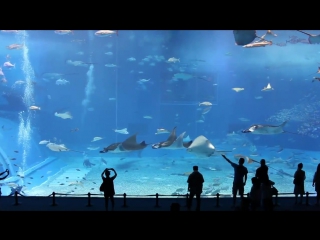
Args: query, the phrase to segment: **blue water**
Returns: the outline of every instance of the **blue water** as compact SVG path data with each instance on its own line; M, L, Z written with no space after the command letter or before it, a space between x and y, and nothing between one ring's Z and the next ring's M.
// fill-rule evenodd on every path
M220 156L200 158L182 149L175 150L161 149L152 149L151 144L167 140L168 134L155 134L160 127L171 131L176 125L178 137L184 130L191 140L203 134L219 150L231 151L225 154L233 161L238 162L237 153L259 161L264 157L269 165L269 174L279 192L293 192L292 176L299 162L303 162L307 177L305 184L306 191L313 192L312 178L320 159L319 148L320 120L319 81L312 82L313 77L320 77L318 70L320 62L320 45L307 43L308 36L296 31L273 31L278 37L267 35L266 39L274 44L263 47L245 48L236 45L232 31L120 31L107 37L95 37L96 30L76 31L62 36L51 31L38 31L0 32L0 54L4 63L8 61L16 66L10 69L2 65L0 108L0 146L3 150L0 171L10 167L10 176L1 183L2 194L10 194L10 186L21 185L27 195L48 195L53 192L73 194L99 193L100 174L106 167L115 168L118 174L115 184L116 192L133 195L164 194L185 194L187 189L186 179L195 164L205 177L204 194L231 194L233 168ZM138 143L145 141L148 145L144 150L126 153L98 152L113 143L122 141L136 133ZM280 125L283 121L288 121L283 130L287 132L273 135L259 135L240 132L254 124ZM79 152L68 151L56 152L51 150L44 144L39 144L43 139ZM49 158L55 156L55 160L35 171L19 177L24 172ZM246 164L249 170L248 181L245 190L249 191L251 184L250 180L259 164L255 163ZM210 102L212 106L207 113L202 113L206 107L199 106L199 102ZM68 112L73 119L62 119L54 114ZM44 80L48 73L59 73L59 78ZM10 44L25 44L19 49L7 49ZM129 134L116 133L114 129L128 129ZM273 87L272 91L260 91L269 84ZM59 85L56 82L60 78L69 82ZM41 110L29 110L30 105L38 106ZM83 164L86 159L95 165L87 166ZM257 35L262 36L267 30L258 30ZM237 93L231 88L244 88ZM174 62L167 62L171 58L179 59ZM95 136L103 139L92 142ZM81 61L84 65L77 65L77 61ZM317 31L309 32L318 35Z

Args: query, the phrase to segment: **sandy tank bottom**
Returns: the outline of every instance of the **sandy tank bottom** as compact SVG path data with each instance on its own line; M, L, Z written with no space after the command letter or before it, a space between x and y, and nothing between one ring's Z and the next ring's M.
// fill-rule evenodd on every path
M117 171L118 175L114 182L116 194L139 195L152 195L157 193L161 195L183 195L187 193L187 177L192 171L192 165L199 165L199 171L203 174L205 181L202 195L215 195L219 193L224 195L231 196L233 177L233 168L225 161L219 157L215 157L210 160L182 157L173 158L167 157L145 157L140 158L124 157L115 157L112 155L104 158L107 164L103 162L101 157L91 157L90 162L96 165L87 168L83 164L83 158L70 158L62 157L55 161L63 161L65 166L56 170L54 174L50 176L41 184L25 191L26 195L31 196L48 196L53 192L81 197L85 195L89 192L93 194L101 194L99 187L102 181L101 176L102 171L106 168L113 168ZM290 168L284 163L274 163L269 165L269 175L271 180L275 182L275 187L282 193L289 193L293 192L293 175L296 169L292 167ZM315 162L304 162L304 168L307 178L305 182L305 191L314 192L312 185L312 178L317 165ZM255 171L259 164L255 163L251 164L245 164L249 171L247 183L245 187L245 193L249 192L251 187L251 179L254 175ZM278 169L282 169L291 176L279 174ZM50 170L50 163L46 168L38 171L46 171Z

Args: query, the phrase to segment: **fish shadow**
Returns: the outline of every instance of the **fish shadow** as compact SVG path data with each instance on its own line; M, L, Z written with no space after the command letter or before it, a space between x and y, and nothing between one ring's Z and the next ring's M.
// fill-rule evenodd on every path
M122 170L126 170L130 168L131 168L137 164L137 161L133 160L129 161L127 161L122 163L118 163L116 166L116 169Z

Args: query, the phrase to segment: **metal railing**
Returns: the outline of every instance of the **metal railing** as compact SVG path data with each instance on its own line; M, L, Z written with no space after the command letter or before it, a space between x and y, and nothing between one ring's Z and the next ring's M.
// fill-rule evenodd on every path
M143 197L155 197L155 203L154 207L159 208L160 206L159 201L159 197L184 197L186 200L186 206L189 197L189 193L182 195L163 195L156 193L157 194L147 195L128 195L125 193L121 194L116 194L115 197L123 197L123 203L122 207L124 208L128 208L127 201L127 197L138 197L136 198ZM89 192L86 194L75 194L59 193L53 192L47 197L52 197L52 202L51 206L57 206L56 197L58 195L62 196L64 195L68 195L75 196L73 195L83 196L87 196L87 205L85 206L89 207L93 206L91 203L91 197L97 195L104 195L102 194L93 194ZM227 197L227 196L231 199L230 194L221 194L217 193L217 194L210 196L205 196L205 198L212 198L216 200L215 203L215 207L220 207L220 198L223 197ZM273 195L274 196L274 206L279 206L278 201L278 196L281 195L294 195L294 193L278 193ZM18 196L27 197L29 197L21 194L16 191L14 195L14 197L15 201L13 205L16 206L20 205ZM309 196L317 193L312 193L306 192L305 195L305 205L309 207ZM248 199L249 193L246 194Z

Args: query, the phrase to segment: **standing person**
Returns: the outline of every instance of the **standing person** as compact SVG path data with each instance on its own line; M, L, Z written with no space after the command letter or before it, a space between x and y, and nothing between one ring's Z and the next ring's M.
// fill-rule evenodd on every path
M112 210L114 210L114 197L115 193L114 186L114 180L117 176L117 175L116 171L112 168L107 168L102 172L101 176L103 181L103 185L101 190L104 192L105 204L106 211L108 211L108 201L110 197L110 199L112 206ZM114 172L114 174L111 178L110 175L111 174L110 170ZM105 177L104 175L105 173Z
M313 182L312 186L315 187L315 191L317 192L316 200L316 204L317 206L319 205L320 195L320 162L317 167L317 169L314 175Z
M191 209L193 197L196 195L196 199L197 203L196 211L200 211L200 205L201 201L200 196L202 192L203 184L204 180L203 176L198 170L198 166L193 166L193 171L189 176L187 181L188 185L188 190L190 193L188 201L188 205L187 206L189 211Z
M255 176L258 180L260 183L261 184L267 184L269 183L268 168L266 164L266 163L265 159L261 159L260 163L260 167L256 169L256 172Z
M294 175L294 180L293 182L295 186L294 187L295 200L295 204L297 204L298 196L299 194L300 196L300 202L298 203L302 204L303 196L305 194L304 185L304 181L306 178L305 172L303 169L302 171L303 165L302 163L299 163L297 167L297 169Z
M255 176L257 179L260 185L261 193L261 200L266 199L266 197L269 193L269 183L268 168L266 164L266 163L265 159L261 159L260 163L260 167L256 169L256 173ZM264 206L264 203L263 204Z
M238 191L242 201L243 198L244 190L245 183L246 185L248 171L246 167L243 166L244 162L245 162L244 158L240 158L239 160L239 164L237 164L233 162L224 155L222 155L223 158L228 162L229 162L234 169L234 176L232 192L233 194L233 207L237 206L236 205L236 198Z

